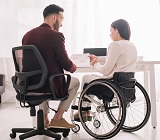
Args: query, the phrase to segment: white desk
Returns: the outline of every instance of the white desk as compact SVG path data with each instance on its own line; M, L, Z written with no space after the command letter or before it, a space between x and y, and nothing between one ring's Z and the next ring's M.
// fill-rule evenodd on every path
M157 120L156 105L156 95L155 78L155 64L160 64L160 61L138 61L136 67L136 71L143 71L144 73L144 86L147 92L149 93L149 89L150 89L150 93L151 107L151 123L154 129L155 127L156 129L157 124ZM77 68L76 73L91 72L96 72L96 70L92 68Z

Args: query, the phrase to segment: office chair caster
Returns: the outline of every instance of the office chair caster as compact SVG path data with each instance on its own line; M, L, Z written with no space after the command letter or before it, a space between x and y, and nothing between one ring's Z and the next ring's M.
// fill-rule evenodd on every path
M16 139L16 133L11 133L10 136L10 138L14 139L15 137Z
M46 130L48 130L52 132L58 133L62 133L62 134L64 138L68 136L70 131L70 129L56 128L49 128ZM57 140L58 140L58 139L57 138Z
M78 124L74 124L77 126L74 128L72 128L72 130L75 134L76 133L80 131L80 126Z
M65 138L70 134L68 133L70 132L66 131L62 133L63 137Z
M55 138L55 140L61 140L61 138Z

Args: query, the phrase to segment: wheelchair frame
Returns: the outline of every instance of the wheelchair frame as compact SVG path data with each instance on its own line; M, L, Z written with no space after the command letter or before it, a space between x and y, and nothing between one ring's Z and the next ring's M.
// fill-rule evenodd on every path
M71 112L71 119L74 124L76 124L76 128L72 129L72 131L76 133L80 130L80 126L79 125L75 123L74 116L74 110L78 110L79 114L79 121L88 134L95 138L100 139L108 139L114 136L121 130L123 130L127 132L133 132L139 130L143 127L145 126L149 119L151 110L151 105L149 97L146 91L142 85L136 81L136 79L130 77L126 79L122 77L122 81L118 82L114 79L108 79L110 80L102 79L98 79L91 82L85 87L81 94L77 93L77 97L73 100ZM99 85L109 89L113 92L114 95L111 101L104 100L104 96L100 100L95 94L89 93L93 87L93 86L98 85ZM89 111L91 115L93 120L89 121L85 119L84 120L84 116L83 112L85 111ZM130 90L131 88L134 92L134 96L130 99L127 98L126 95ZM87 103L85 102L90 102L90 107L85 107L83 106ZM78 106L76 104L76 100L78 96L78 99L79 97ZM131 85L134 87L126 87L126 84L130 86ZM121 89L125 87L125 90Z

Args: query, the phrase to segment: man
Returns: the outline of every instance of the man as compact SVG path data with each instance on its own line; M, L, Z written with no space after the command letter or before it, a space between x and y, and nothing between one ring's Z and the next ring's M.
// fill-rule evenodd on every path
M51 75L64 73L63 69L72 73L76 71L76 65L72 63L72 62L69 58L64 45L65 39L62 33L58 32L59 28L62 26L62 22L64 18L63 15L64 10L60 7L54 4L51 4L44 9L43 13L44 19L44 23L38 27L31 30L25 34L22 40L22 44L25 45L34 45L37 47L45 61L48 69L48 77ZM49 126L51 127L61 127L72 128L77 127L73 124L69 124L63 117L64 112L67 111L72 101L76 94L80 84L78 79L73 77L71 77L71 81L69 87L69 89L65 90L66 89L66 85L64 81L64 77L63 77L57 81L53 85L57 92L60 96L68 95L68 97L66 100L62 100L60 103L56 113L51 120L50 124L49 125L48 114L48 110L47 101L42 104L44 112L44 120L45 126L51 125ZM35 91L38 92L45 93L50 92L49 82L46 82L45 86L40 89Z

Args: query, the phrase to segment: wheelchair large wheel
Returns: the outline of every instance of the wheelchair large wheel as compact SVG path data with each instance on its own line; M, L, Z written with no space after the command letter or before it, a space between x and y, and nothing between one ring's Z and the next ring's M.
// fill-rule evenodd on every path
M126 114L126 109L125 100L121 92L117 86L110 82L103 82L95 81L91 83L83 90L79 99L78 108L79 113L80 121L83 127L89 135L93 136L94 138L101 139L108 139L116 135L121 129L124 123ZM109 88L113 93L115 98L116 96L117 100L117 103L115 104L111 104L111 106L106 105L113 102L104 101L104 99L99 99L97 96L90 93L88 92L91 90L88 90L94 86L94 85L98 85L103 86ZM117 113L115 124L113 124L110 120L107 115L106 110L114 110L118 111L118 115ZM89 120L85 118L84 113L85 108L89 108L90 107L89 111L90 115L89 117L93 116L91 117L93 118Z
M126 117L123 127L122 125L122 130L129 132L133 132L138 130L145 126L145 125L148 121L150 116L151 109L151 105L150 100L148 94L141 84L140 85L137 81L135 84L136 93L135 91L135 97L136 97L135 101L131 102L126 102ZM114 113L112 110L108 110L107 112L108 116L113 123L114 124L115 124L117 119L116 118L116 114L117 116L118 111L114 110Z

